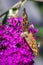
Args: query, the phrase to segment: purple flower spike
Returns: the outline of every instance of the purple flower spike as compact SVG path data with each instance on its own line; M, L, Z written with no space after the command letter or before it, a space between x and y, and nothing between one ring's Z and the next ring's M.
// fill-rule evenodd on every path
M33 60L34 57L32 49L30 47L24 38L22 38L20 34L22 33L22 18L10 18L9 20L8 18L9 25L4 25L0 27L0 32L1 30L0 35L0 65L33 65L34 61Z

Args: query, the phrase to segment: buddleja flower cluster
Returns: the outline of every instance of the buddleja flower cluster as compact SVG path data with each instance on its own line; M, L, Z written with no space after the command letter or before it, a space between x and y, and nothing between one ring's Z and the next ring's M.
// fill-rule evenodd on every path
M32 49L30 47L24 38L22 38L20 34L22 33L22 23L23 19L21 18L11 18L6 21L10 24L8 24L0 25L0 65L33 65L34 61L33 60L34 57Z

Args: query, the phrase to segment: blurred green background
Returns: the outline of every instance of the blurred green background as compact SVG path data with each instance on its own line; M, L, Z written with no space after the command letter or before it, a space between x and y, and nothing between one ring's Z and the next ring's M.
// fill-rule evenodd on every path
M39 29L38 36L39 36L38 41L40 41L43 36L43 25L39 26L35 26ZM43 18L43 2L36 2L41 12ZM43 20L42 19L42 21L43 21Z

